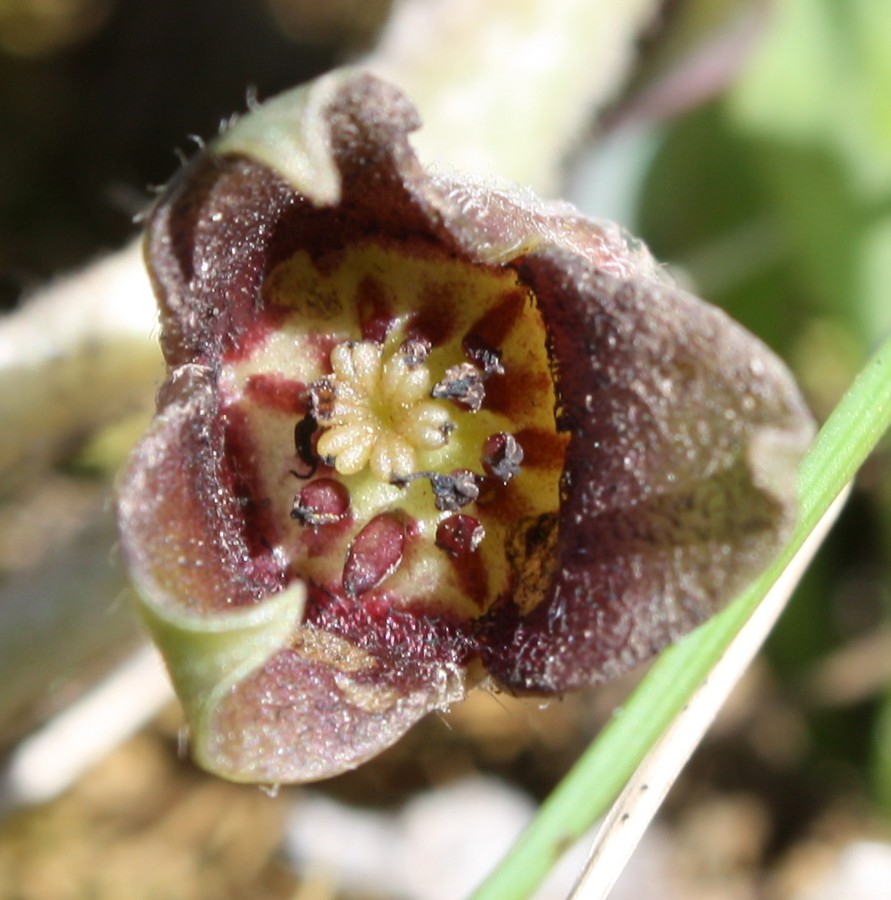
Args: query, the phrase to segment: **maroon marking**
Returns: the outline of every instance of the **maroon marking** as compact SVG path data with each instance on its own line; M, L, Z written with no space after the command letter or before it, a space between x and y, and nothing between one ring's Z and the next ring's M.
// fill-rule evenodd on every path
M484 527L477 518L464 514L455 514L440 522L437 528L435 541L436 545L451 557L462 591L480 610L484 609L488 593L488 573L482 557L475 552L485 535Z
M496 433L488 437L482 446L481 461L485 472L490 476L499 480L504 484L520 473L520 467L524 459L524 452L522 447L513 435L505 433Z
M486 408L514 419L537 403L537 399L548 395L552 382L549 374L533 372L508 365L507 375L495 375L486 381Z
M287 378L278 374L262 373L249 376L245 388L245 395L251 401L264 408L278 411L292 415L301 416L306 412L306 386L303 382Z
M485 536L485 530L482 524L473 516L462 514L455 514L441 521L437 527L435 540L435 544L455 559L463 559L473 554Z
M433 347L441 346L450 340L455 331L456 324L453 312L456 304L461 302L460 296L456 296L456 287L438 284L425 284L421 290L418 302L419 311L412 319L407 330L407 337L426 341Z
M477 500L478 507L487 508L493 503L496 493L505 487L504 483L496 479L489 477L482 477L479 482L479 494Z
M341 482L330 478L319 478L306 485L295 500L290 516L304 525L315 526L334 524L345 517L350 507L350 499L348 490Z
M529 296L521 289L513 289L502 294L495 306L490 309L468 329L466 341L477 342L495 349L502 346L507 336L515 326L522 314Z
M513 521L529 515L536 511L529 498L522 490L517 490L513 480L506 483L495 477L482 477L479 487L479 496L476 502L475 512L484 524L492 522L503 523ZM527 463L524 461L524 471Z
M344 546L355 525L352 511L348 510L341 520L318 527L309 526L297 529L293 553L290 559L290 573L292 577L305 580L307 560L313 558L320 558L333 561L326 567L325 575L321 577L326 586L339 592L341 587L337 559L342 557Z
M304 248L310 256L313 264L320 275L326 278L331 278L342 268L347 252L345 241L341 247L336 245L332 248L330 231L323 233L317 230L315 234L307 235L308 239ZM320 224L324 229L329 223L322 224L327 217L323 214L318 218L322 221L313 224L318 228Z
M524 450L523 467L542 468L557 468L562 469L565 463L566 449L568 442L567 436L541 428L523 428L514 435Z
M355 303L363 340L373 341L382 344L395 322L392 310L392 303L384 287L379 280L367 274L360 283L356 292Z
M399 566L403 556L405 541L405 529L402 520L391 514L380 514L366 524L352 542L349 548L343 572L343 587L347 596L353 598L375 588Z
M271 498L265 495L259 471L259 451L252 437L252 429L245 411L236 406L229 406L223 413L225 441L225 468L231 475L231 490L244 521L244 538L252 558L271 554L270 548L278 543L280 538L279 526L274 514Z

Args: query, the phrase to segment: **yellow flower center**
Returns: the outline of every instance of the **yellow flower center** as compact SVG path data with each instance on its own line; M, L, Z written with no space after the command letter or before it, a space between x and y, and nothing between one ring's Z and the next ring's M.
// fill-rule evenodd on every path
M314 394L316 420L325 429L318 439L317 450L321 457L331 459L337 472L343 475L359 474L367 465L376 478L387 483L412 475L417 469L416 451L437 449L445 445L453 426L446 403L431 398L431 376L423 358L426 353L409 342L389 351L372 341L348 341L336 346L331 353L332 374L317 384Z

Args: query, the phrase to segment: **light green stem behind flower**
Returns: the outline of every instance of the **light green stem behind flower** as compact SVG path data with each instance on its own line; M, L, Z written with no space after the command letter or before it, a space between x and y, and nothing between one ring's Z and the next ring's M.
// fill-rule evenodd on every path
M661 5L653 0L426 0L408 0L399 7L384 32L377 51L362 63L404 90L421 113L424 127L412 140L423 162L473 174L510 180L549 195L558 187L562 160L596 110L614 98L634 59L636 39Z

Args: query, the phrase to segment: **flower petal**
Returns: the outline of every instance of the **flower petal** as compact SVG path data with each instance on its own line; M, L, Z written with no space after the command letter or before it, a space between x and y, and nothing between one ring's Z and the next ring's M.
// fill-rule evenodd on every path
M561 398L561 427L571 435L561 487L564 498L553 540L539 539L548 552L549 599L524 616L503 608L490 619L486 665L498 680L518 692L564 690L615 677L680 637L718 609L756 574L788 532L795 518L795 467L813 435L813 422L786 370L767 348L718 310L677 289L649 278L619 279L554 249L529 256L520 271L534 289L550 327Z

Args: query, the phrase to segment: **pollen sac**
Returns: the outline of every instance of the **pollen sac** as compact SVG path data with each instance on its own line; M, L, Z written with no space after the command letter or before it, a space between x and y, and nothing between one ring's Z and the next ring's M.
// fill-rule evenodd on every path
M435 398L452 400L475 412L481 410L485 397L485 388L483 382L483 374L475 365L464 362L449 368L446 372L444 378L435 385L431 395Z
M773 557L795 522L796 467L813 433L813 422L787 369L767 348L720 312L675 286L642 245L611 223L591 221L567 205L541 202L527 192L423 170L407 138L419 123L412 105L397 89L363 72L337 72L242 116L173 180L147 221L146 255L158 301L168 378L158 394L158 414L125 468L118 501L122 545L141 603L189 719L193 755L204 767L237 781L312 782L353 768L398 740L420 717L458 700L481 677L511 693L550 696L618 676L672 642L727 603Z
M409 368L415 368L426 361L432 346L428 340L414 338L405 341L399 349L404 356L406 364Z
M350 545L343 573L343 586L347 596L354 597L364 594L377 586L399 566L403 556L405 541L405 531L403 523L395 516L383 514L375 517L361 530Z
M468 515L456 514L445 519L437 526L435 542L437 547L442 549L451 556L459 559L464 558L475 551L482 541L485 535L485 529L478 519Z
M304 525L317 526L336 523L345 517L349 509L349 494L347 488L340 482L331 478L319 478L306 485L296 499L290 515Z
M431 474L430 480L435 496L435 507L439 510L457 510L475 501L479 496L479 488L477 484L477 476L467 470L459 470L447 475Z
M481 461L486 474L506 483L519 474L524 457L523 449L512 434L498 433L488 437L483 446Z

